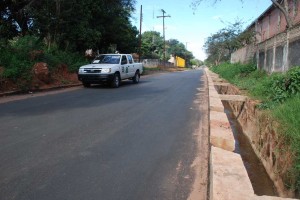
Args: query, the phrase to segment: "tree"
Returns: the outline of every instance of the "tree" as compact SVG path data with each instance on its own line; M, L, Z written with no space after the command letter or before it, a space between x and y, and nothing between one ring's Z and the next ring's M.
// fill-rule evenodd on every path
M166 42L166 43L168 55L173 54L171 55L176 56L174 55L184 58L186 51L185 45L184 44L179 42L179 41L175 39L171 39L167 41Z
M198 66L198 67L204 64L204 62L198 59L194 59L190 60L191 65Z
M74 51L81 51L89 48L98 49L104 53L108 51L109 47L113 44L117 44L118 51L127 52L133 52L137 46L137 28L131 25L130 18L134 10L135 0L22 0L18 1L14 0L2 0L0 7L0 38L10 39L16 36L35 35L47 42L48 50L53 46L63 49L68 49Z
M239 20L238 19L235 23L231 24L208 37L205 43L204 47L206 52L208 56L207 60L216 64L216 65L223 61L229 61L231 53L232 53L239 48L250 43L253 38L254 34L250 32L242 32L242 28L243 22Z
M214 34L207 38L204 47L207 54L208 55L207 60L217 65L222 61L227 61L229 58L229 50L227 49L225 44L226 40L226 33L224 33L221 29L220 31Z
M293 21L289 14L289 11L288 0L271 0L271 1L273 4L275 6L283 13L287 23L287 27L288 29L293 27ZM201 2L206 1L212 1L214 5L215 4L220 1L223 1L221 0L193 0L191 4L192 4L193 9L195 9L199 6ZM244 1L242 0L238 0L242 2Z
M0 5L0 15L1 19L0 33L2 38L11 38L19 34L23 35L27 34L30 28L31 15L29 11L29 8L34 1L35 0L29 1L18 1L6 0L2 0L1 4Z
M160 34L159 32L153 31L145 31L142 35L142 43L141 50L143 59L144 58L153 59L157 59L162 57L163 55L163 48L164 42L163 38Z
M164 40L160 33L156 31L145 31L142 35L142 45L141 50L142 54L142 58L153 59L163 59ZM179 56L187 60L188 64L189 60L194 58L193 54L191 52L187 51L184 44L180 42L176 39L170 39L166 41L166 58L168 59L171 55L175 56Z
M170 57L170 55L177 56L178 56L186 60L186 64L188 65L190 61L190 60L194 58L193 54L187 50L184 44L175 39L171 39L167 41L166 40L167 57Z

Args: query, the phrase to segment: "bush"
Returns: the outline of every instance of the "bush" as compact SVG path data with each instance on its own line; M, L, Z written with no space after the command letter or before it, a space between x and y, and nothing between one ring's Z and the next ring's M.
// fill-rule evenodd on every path
M28 54L30 51L37 50L42 50L44 46L41 40L34 36L28 35L27 36L21 37L17 37L12 40L9 41L11 47L14 49L24 53L25 54L26 54L25 56L28 56ZM24 57L26 58L28 57Z
M294 67L285 74L275 74L271 76L271 81L269 85L270 91L270 99L274 102L276 102L280 103L293 96L299 93L300 93L300 67Z
M31 70L35 62L44 62L48 64L50 71L54 71L61 64L67 64L69 72L73 72L77 71L80 66L87 63L84 57L77 54L78 53L73 53L62 51L54 47L48 51L42 41L38 38L34 36L25 36L23 37L17 37L7 43L1 42L0 46L1 50L0 55L0 66L6 68L1 76L4 78L8 78L12 80L17 81L20 79L30 81L31 77Z
M5 69L2 75L5 78L7 78L15 80L15 81L21 77L24 76L30 72L31 67L33 64L33 62L25 58L29 56L25 56L23 51L7 48L0 53L0 66L3 66Z

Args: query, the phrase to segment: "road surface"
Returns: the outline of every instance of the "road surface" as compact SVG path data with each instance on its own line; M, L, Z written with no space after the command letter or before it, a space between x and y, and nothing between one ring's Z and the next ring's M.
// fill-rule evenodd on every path
M120 88L114 89L104 86L96 86L87 89L82 87L61 91L57 93L45 93L20 97L20 100L9 101L0 103L0 200L36 200L115 200L168 199L172 200L181 199L206 199L208 153L207 134L207 105L204 72L200 70L161 74L142 77L139 84L133 84L126 80Z

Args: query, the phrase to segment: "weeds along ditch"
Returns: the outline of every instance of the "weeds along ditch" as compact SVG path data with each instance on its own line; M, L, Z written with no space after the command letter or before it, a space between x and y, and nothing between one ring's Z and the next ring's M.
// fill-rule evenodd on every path
M269 113L270 117L279 123L279 126L277 134L284 137L286 145L289 145L293 152L293 169L290 170L290 178L296 181L287 180L286 186L295 190L299 195L300 187L300 67L292 67L288 72L268 74L265 71L257 70L255 64L242 64L238 63L234 64L224 63L223 64L209 68L214 72L218 74L223 78L232 84L237 86L239 89L244 91L246 95L261 102L258 106L259 109L264 110Z

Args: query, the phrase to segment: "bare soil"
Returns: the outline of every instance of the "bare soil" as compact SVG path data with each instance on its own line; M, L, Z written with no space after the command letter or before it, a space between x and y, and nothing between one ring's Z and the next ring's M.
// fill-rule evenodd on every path
M205 200L209 199L208 189L209 187L209 156L210 152L209 135L209 131L208 126L209 128L208 109L208 98L207 81L205 77L202 77L201 81L203 81L205 86L204 88L198 88L197 98L194 103L197 104L199 112L201 116L198 129L195 130L194 136L196 137L198 150L197 151L197 155L191 167L195 172L195 179L192 190L189 196L188 200Z
M2 93L2 96L6 94L17 92L26 92L42 90L53 88L61 87L61 86L78 84L82 83L77 79L77 74L75 73L70 73L66 72L61 74L57 73L52 73L50 77L50 81L48 82L44 82L40 80L33 76L32 80L28 81L20 79L16 81L15 81L8 79L0 79L0 93Z

